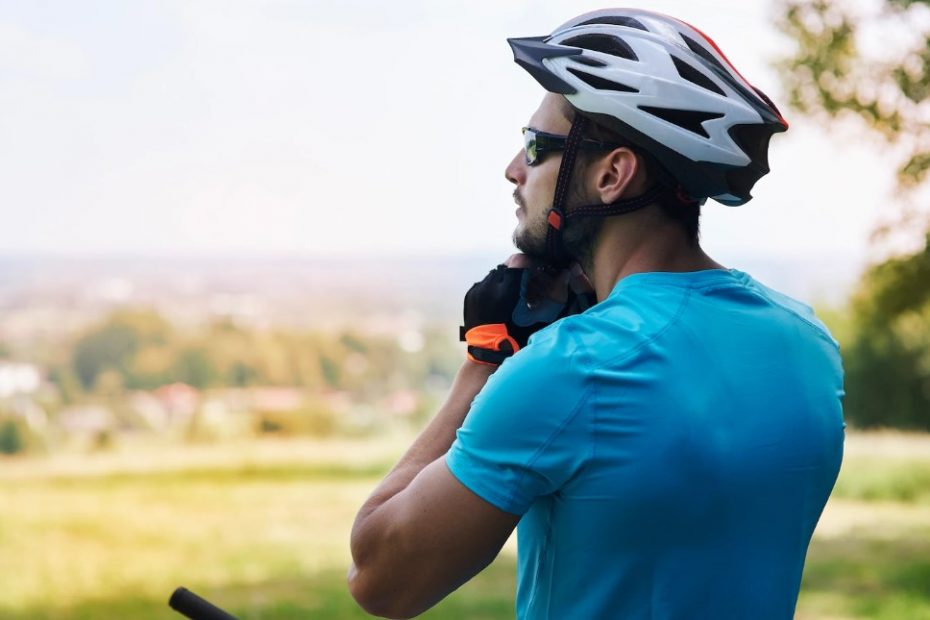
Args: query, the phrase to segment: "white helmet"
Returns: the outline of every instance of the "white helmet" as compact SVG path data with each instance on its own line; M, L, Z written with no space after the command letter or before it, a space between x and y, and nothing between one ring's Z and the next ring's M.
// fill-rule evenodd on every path
M751 199L750 190L758 179L769 171L767 157L768 143L773 134L787 130L788 124L768 97L745 80L708 36L682 21L659 13L636 9L605 9L584 14L560 26L550 36L508 39L516 59L547 91L563 94L576 109L650 153L680 185L683 192L694 199L712 198L725 205L741 205Z

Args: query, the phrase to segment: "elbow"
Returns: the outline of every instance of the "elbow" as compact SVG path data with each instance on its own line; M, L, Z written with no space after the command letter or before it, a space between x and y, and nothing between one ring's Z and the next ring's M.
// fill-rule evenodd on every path
M435 564L424 556L419 537L399 526L402 519L395 518L390 524L379 529L357 525L353 530L350 545L353 562L347 576L349 593L361 608L371 615L396 620L412 618L422 614L444 597L445 593L439 594L435 581Z
M364 611L373 616L398 620L413 618L421 613L426 609L413 609L405 605L403 599L403 592L391 592L382 587L378 587L378 580L353 565L350 569L348 577L348 588L351 595L356 602Z
M389 618L389 611L385 605L384 597L379 597L370 584L370 580L367 575L360 570L353 564L350 569L347 580L349 592L358 605L366 612L373 616Z
M396 611L391 608L392 598L389 594L387 585L384 578L378 574L377 548L372 545L363 545L354 531L351 546L353 561L348 571L347 580L348 589L351 596L364 611L373 616L387 618L395 618L400 616L391 615Z

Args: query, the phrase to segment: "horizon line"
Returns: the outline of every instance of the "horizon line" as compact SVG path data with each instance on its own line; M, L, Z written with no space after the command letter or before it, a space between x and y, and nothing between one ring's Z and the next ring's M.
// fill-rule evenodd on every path
M212 261L223 260L244 261L248 260L265 261L332 261L405 260L482 259L503 254L491 248L482 250L435 252L423 251L401 252L378 252L351 254L335 253L311 253L260 251L182 252L142 252L120 251L89 252L67 251L50 252L30 251L0 251L0 261L45 260L102 261L119 260L142 261ZM854 259L853 264L867 263L867 252L848 251L844 252L811 252L806 254L769 252L745 252L738 251L726 253L744 260L769 260L788 261L819 259ZM511 254L519 251L512 248Z

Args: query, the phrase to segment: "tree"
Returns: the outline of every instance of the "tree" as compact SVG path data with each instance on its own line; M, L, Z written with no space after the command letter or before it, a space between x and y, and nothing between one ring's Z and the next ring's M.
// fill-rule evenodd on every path
M180 351L174 363L173 374L175 379L199 389L210 387L214 383L217 374L206 347L189 347Z
M26 449L26 443L21 424L13 420L4 420L0 422L0 454L5 454L10 455L20 453Z
M930 166L930 30L921 30L919 24L927 24L930 13L930 4L925 0L881 0L871 12L864 3L839 0L780 0L782 16L780 28L798 43L794 53L780 63L791 106L803 113L825 118L854 117L863 121L870 130L901 149L902 155L898 163L897 176L902 189L916 188L927 179Z
M73 365L77 375L84 389L89 390L93 388L98 376L107 369L124 368L127 364L139 345L137 335L126 325L108 325L83 337L76 345L73 360Z
M849 419L860 426L891 426L900 428L930 430L930 249L912 255L889 259L872 267L864 274L852 302L855 333L845 353L848 397L846 409Z
M99 375L108 370L117 371L131 385L133 360L137 352L145 345L163 345L171 339L171 328L162 318L153 312L143 311L122 311L114 314L104 323L83 336L76 344L72 360L73 368L85 391L93 388Z
M779 0L781 30L796 40L794 52L779 64L792 108L821 120L853 119L888 143L896 160L898 197L906 206L899 220L879 229L877 233L903 232L924 240L923 248L910 254L892 257L869 268L859 283L852 303L855 331L844 353L847 370L847 418L863 426L891 426L930 429L930 221L919 203L920 190L926 187L930 176L930 3L926 0L881 0L870 4L839 0Z

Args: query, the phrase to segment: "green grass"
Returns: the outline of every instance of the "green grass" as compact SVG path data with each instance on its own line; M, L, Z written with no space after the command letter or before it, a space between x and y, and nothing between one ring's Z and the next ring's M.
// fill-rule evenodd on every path
M345 587L349 531L355 511L391 463L348 454L344 457L358 462L258 462L221 464L127 472L107 468L98 475L80 471L31 475L27 471L0 483L0 539L0 578L5 594L0 610L0 619L37 620L131 618L138 619L181 618L167 607L166 600L176 586L185 585L244 619L325 618L368 618L350 598ZM497 618L513 616L514 559L504 557L426 616L434 618Z
M930 460L919 460L902 458L856 457L847 458L844 463L834 491L834 497L839 497L867 501L893 501L897 502L930 504Z
M360 479L369 480L380 477L394 464L386 461L379 463L366 463L355 465L335 463L328 464L308 463L246 464L230 466L218 465L177 470L121 472L110 472L90 477L79 474L56 474L48 476L44 481L49 488L70 488L97 489L137 484L156 486L161 485L208 483L212 485L236 485L252 482L306 483L316 481L330 482L344 480L348 481Z
M242 620L344 619L348 620L370 618L346 594L344 571L330 570L313 574L291 574L261 581L218 585L187 583L188 587ZM86 599L67 606L48 601L16 610L0 606L0 616L6 620L93 620L123 618L137 620L170 620L183 618L168 608L167 602L171 589L162 596L142 596L134 593L114 592L112 596ZM513 617L514 564L511 559L502 558L478 577L421 617L436 620L489 620Z
M245 620L366 618L347 594L344 577L348 562L348 536L355 511L404 445L292 443L271 444L258 453L220 447L188 459L190 451L165 454L165 466L140 467L136 453L82 460L55 467L42 460L0 462L0 579L3 590L0 615L4 620L126 619L180 619L165 605L175 586L185 585ZM895 454L892 458L849 452L835 496L810 549L798 609L798 619L930 619L930 459ZM491 567L423 617L437 619L504 619L513 617L514 559L505 552Z
M813 540L803 581L800 610L807 611L812 618L838 615L842 617L896 620L913 620L930 619L930 522L925 530L910 531L907 536L890 540L872 539L860 536L842 538L835 540Z

